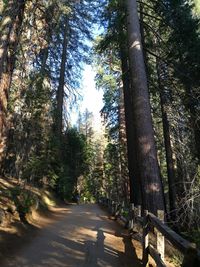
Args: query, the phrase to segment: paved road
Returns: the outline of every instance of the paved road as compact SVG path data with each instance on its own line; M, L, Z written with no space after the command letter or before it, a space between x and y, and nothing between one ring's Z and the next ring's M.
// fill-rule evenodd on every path
M16 257L10 258L0 266L2 267L113 267L133 267L141 266L132 243L125 230L115 222L110 220L105 212L95 204L88 204L84 205L73 205L62 210L62 214L58 216L56 221L41 230L38 236L33 238L33 240L20 250L18 252Z

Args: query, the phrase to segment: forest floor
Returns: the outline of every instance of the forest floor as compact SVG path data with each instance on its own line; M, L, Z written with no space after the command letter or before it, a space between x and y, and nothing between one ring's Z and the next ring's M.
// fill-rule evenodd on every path
M117 222L110 219L107 213L95 204L83 204L79 205L73 204L52 208L52 213L47 213L46 216L37 213L33 214L31 226L25 225L14 232L4 231L4 236L0 230L0 235L2 239L0 243L0 249L1 253L0 264L1 267L88 267L120 267L141 266L141 246L139 242L130 238L127 231L120 226Z

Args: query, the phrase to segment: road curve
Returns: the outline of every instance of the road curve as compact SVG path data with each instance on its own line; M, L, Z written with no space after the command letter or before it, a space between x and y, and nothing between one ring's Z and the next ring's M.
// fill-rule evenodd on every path
M122 267L141 266L140 262L137 256L131 240L128 236L126 231L114 221L110 220L105 212L96 204L84 204L82 205L72 205L62 210L62 216L58 216L57 220L45 228L40 231L39 235L32 239L32 241L20 250L18 250L17 256L8 257L1 267Z

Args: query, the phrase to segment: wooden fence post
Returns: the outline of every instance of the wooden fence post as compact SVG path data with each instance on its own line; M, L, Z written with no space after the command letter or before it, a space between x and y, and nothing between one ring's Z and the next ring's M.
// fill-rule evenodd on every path
M123 201L122 203L120 215L122 215L124 211L125 206L125 202Z
M141 205L138 205L137 207L137 211L136 216L141 217Z
M129 227L129 228L130 233L133 229L134 223L134 203L131 203L130 206L130 212Z
M119 203L115 202L114 215L115 218L117 212L118 204Z
M116 210L115 215L115 219L116 221L119 216L120 216L121 206L120 204L116 203Z
M149 226L148 215L148 211L146 210L144 210L143 227L143 239L142 241L143 245L142 243L143 249L143 256L142 263L143 261L143 266L146 267L148 263L148 258L149 250L148 252L149 240Z
M108 201L108 210L110 214L112 211L112 200L110 198Z
M113 205L114 201L111 201L111 217L113 214L113 210L114 206Z
M156 229L156 240L157 250L159 253L162 260L163 261L164 261L165 247L165 238L163 234ZM164 222L164 211L162 210L158 210L157 212L157 216L160 221Z

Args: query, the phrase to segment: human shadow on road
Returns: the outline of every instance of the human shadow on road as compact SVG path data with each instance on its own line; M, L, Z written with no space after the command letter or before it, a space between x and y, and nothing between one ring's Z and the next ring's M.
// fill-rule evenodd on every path
M126 267L133 266L135 267L142 266L142 261L138 258L135 247L134 246L132 241L132 237L127 233L123 232L117 233L116 231L116 236L121 237L123 241L124 245L124 253L119 253L119 257L122 262L122 266Z
M84 243L86 251L85 256L85 261L83 267L89 267L118 266L118 251L112 248L105 245L104 243L105 237L104 233L101 229L97 229L97 232L96 241L85 241Z
M107 246L104 242L106 238L105 234L113 235L112 234L112 233L105 230L97 229L94 230L97 231L97 237L96 241L85 241L84 244L86 249L85 260L83 267L104 267L108 266L125 267L129 267L131 266L138 267L142 265L140 260L138 258L134 247L132 241L131 237L126 233L120 231L116 231L114 235L121 238L124 244L124 251L122 252L118 250L115 248Z

